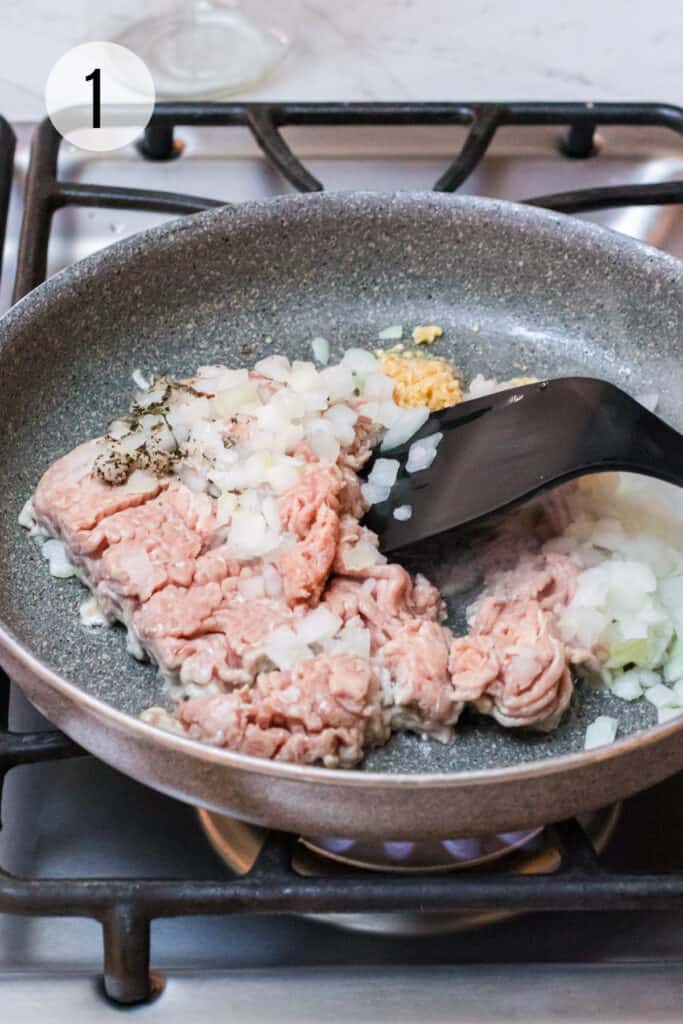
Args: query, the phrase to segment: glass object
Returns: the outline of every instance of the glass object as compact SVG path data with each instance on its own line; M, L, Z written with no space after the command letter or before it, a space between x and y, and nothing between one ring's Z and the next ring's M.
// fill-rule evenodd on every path
M116 3L116 12L99 9L93 16L90 32L126 46L144 60L153 75L158 99L223 97L260 83L275 69L285 56L292 42L299 8L299 0L143 0L143 4L131 2Z

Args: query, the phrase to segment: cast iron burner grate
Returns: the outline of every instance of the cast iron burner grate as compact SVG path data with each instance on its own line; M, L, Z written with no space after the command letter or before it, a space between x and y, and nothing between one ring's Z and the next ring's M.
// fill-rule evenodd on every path
M118 1004L148 1001L160 988L161 980L150 974L150 929L153 919L204 914L273 913L321 914L403 912L638 910L670 910L683 903L683 874L632 874L604 869L580 824L573 820L551 826L563 856L559 871L545 875L498 874L483 867L463 874L402 875L348 871L329 877L305 877L293 871L292 853L296 837L271 832L251 870L241 877L212 880L129 878L22 878L0 870L0 912L38 916L83 916L99 921L104 933L104 991ZM247 126L269 162L301 193L324 188L289 148L279 129L296 125L449 125L470 126L465 144L433 187L441 191L456 191L478 165L500 126L556 126L568 129L558 157L586 158L594 153L594 135L599 125L665 127L683 136L683 108L654 104L502 103L257 103L203 104L176 103L159 105L139 147L144 158L168 161L181 151L173 135L177 126ZM52 213L68 205L188 214L224 204L219 200L172 193L62 181L56 174L61 138L46 119L35 132L28 176L14 296L17 300L45 279ZM683 181L600 187L523 200L567 214L610 207L683 203ZM15 766L86 755L59 731L17 734L8 730L9 679L0 671L0 781ZM14 142L10 127L0 118L0 244L4 233Z

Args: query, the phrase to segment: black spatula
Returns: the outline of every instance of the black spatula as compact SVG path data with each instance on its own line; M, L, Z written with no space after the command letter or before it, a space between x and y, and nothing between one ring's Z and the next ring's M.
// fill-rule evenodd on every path
M589 472L620 470L650 475L683 486L683 436L613 384L589 378L566 378L523 386L460 404L433 414L419 432L408 443L380 455L402 461L399 476L388 500L372 507L365 521L379 535L381 551L389 553L493 514L560 483ZM438 431L444 433L431 467L410 475L404 470L408 449L415 440ZM403 522L395 518L392 511L403 504L412 506L412 516Z

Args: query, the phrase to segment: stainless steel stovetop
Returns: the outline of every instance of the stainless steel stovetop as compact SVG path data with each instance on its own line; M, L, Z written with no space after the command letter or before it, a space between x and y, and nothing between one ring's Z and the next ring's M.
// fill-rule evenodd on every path
M240 917L164 920L153 925L152 961L167 977L166 991L156 1002L135 1011L144 1020L220 1019L247 1022L352 1021L548 1021L678 1021L683 1000L683 907L667 914L593 913L525 916L473 931L413 937L354 933L309 919ZM215 877L226 870L206 841L194 810L151 791L91 759L17 768L8 776L0 845L0 864L17 874ZM31 919L0 915L0 1019L9 1023L116 1020L122 1012L104 1001L98 983L102 954L98 925L79 919ZM504 129L464 190L516 199L594 184L643 183L683 177L683 148L669 131L616 129L604 131L597 159L573 160L557 157L557 131ZM133 149L107 157L84 154L63 146L61 177L186 192L237 201L290 191L260 157L246 131L178 129L185 146L182 157L170 163L144 162ZM458 129L423 127L404 129L344 128L286 131L294 149L329 188L415 189L429 186L463 140ZM627 803L605 857L613 867L683 870L683 779L678 777ZM156 214L67 209L56 213L50 249L50 273L118 239L164 220ZM620 210L594 216L602 223L683 256L683 209L670 207ZM15 192L11 203L0 311L9 306L21 215L21 194L33 125L19 125ZM15 729L35 728L39 717L15 691L10 720Z

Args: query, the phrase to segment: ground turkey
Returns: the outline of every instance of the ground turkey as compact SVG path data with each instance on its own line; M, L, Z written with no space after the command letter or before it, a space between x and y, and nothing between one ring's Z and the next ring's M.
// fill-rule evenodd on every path
M389 737L389 728L381 703L381 690L374 672L366 661L346 655L306 659L290 670L261 673L254 687L218 696L205 696L182 703L175 714L192 738L256 756L307 764L321 762L328 767L351 767L361 760L368 745L383 744Z

